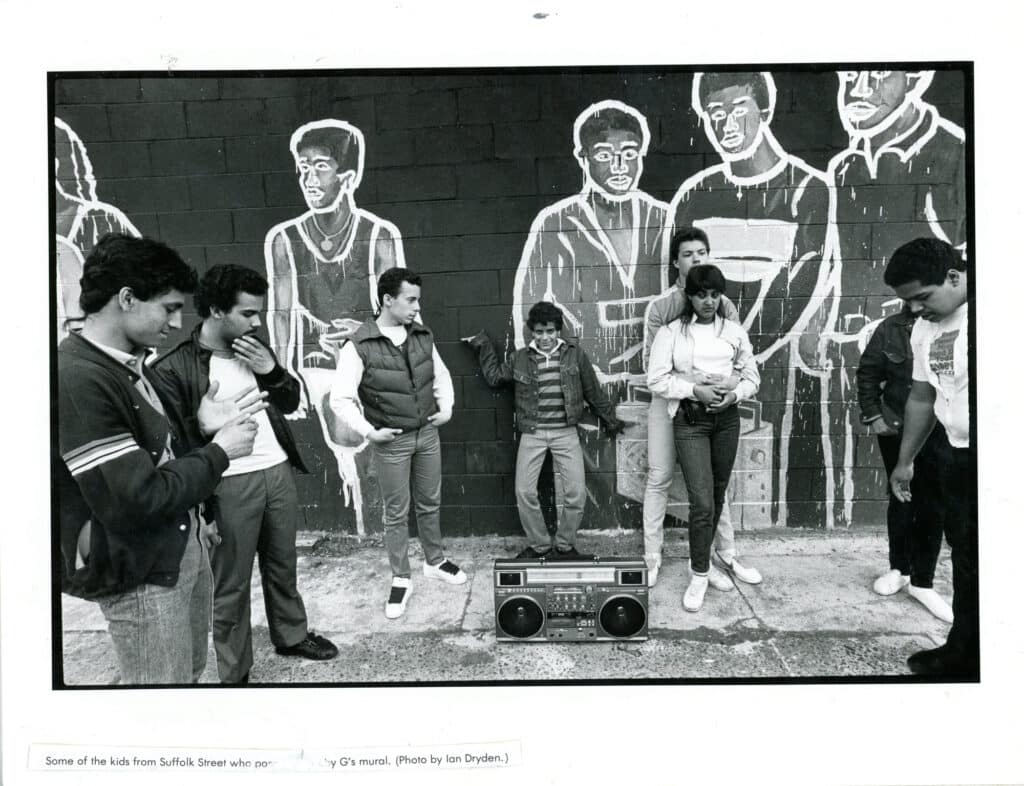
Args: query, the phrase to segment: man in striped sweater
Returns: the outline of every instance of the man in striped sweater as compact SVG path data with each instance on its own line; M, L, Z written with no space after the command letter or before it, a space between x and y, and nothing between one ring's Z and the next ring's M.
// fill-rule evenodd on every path
M583 515L586 494L583 453L576 427L587 403L604 423L609 434L614 435L623 430L611 403L599 383L591 362L575 337L562 339L563 314L553 303L542 301L532 305L526 323L533 338L528 346L516 351L510 362L499 362L491 341L485 332L464 340L477 350L483 375L490 386L514 383L517 428L521 433L516 470L516 497L520 518L528 539L528 547L517 555L522 558L536 558L549 555L557 559L585 559L590 557L576 550L576 534ZM558 524L553 547L540 508L537 484L544 460L550 450L554 465Z

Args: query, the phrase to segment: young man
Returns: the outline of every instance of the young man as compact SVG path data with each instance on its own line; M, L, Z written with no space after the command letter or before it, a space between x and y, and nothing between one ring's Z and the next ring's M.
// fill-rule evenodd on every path
M143 361L150 348L162 344L172 330L180 329L185 295L195 289L195 274L172 249L155 240L110 234L97 244L84 264L80 302L84 323L81 333L68 334L58 349L59 448L63 461L57 465L64 592L97 601L107 621L123 684L189 683L197 681L205 666L210 607L209 533L204 533L191 509L211 494L231 460L251 454L258 425L248 416L263 405L242 398L229 403L243 410L222 426L205 446L176 457L168 414L169 401ZM205 417L212 403L208 398L199 409Z
M392 620L403 614L412 591L411 572L408 554L408 517L411 491L416 507L417 527L425 558L423 575L452 584L463 584L467 575L444 555L440 528L441 458L438 428L450 420L454 403L454 391L450 375L435 347L431 331L417 320L420 310L421 277L407 268L395 267L383 272L378 281L379 316L362 324L341 351L330 399L331 408L341 422L374 445L378 475L384 506L385 540L393 578L384 616Z
M239 265L218 265L210 269L200 282L195 297L196 311L203 320L189 338L162 357L154 365L176 397L176 408L185 418L180 428L190 448L200 448L209 439L194 415L202 398L208 394L223 400L255 387L267 394L268 408L253 416L259 428L253 454L232 461L212 496L207 517L215 523L220 541L210 555L214 581L213 636L221 682L247 684L253 660L250 615L250 591L253 559L258 555L270 636L278 654L325 660L335 657L338 650L331 642L308 629L305 608L296 583L296 532L299 512L293 469L307 472L283 415L295 411L300 399L300 383L278 363L272 351L256 337L268 284L262 275Z
M648 566L648 583L652 586L656 583L662 562L663 526L670 488L676 464L672 420L668 413L668 400L652 393L648 419L648 472L643 503L644 540L645 560ZM671 263L678 271L676 285L651 302L645 315L644 367L648 365L651 347L658 330L680 316L686 298L684 287L687 273L693 265L707 262L711 246L706 233L698 228L688 227L679 230L672 236L669 255ZM734 531L727 499L723 505L715 537L713 553L731 575L746 583L757 584L763 580L758 569L742 565L736 558ZM733 589L733 583L713 562L709 574L709 583L721 592ZM732 390L739 383L739 376L735 374L727 379L703 375L700 381L723 386L725 390ZM739 322L737 307L722 294L719 313L723 318Z
M937 485L937 453L946 437L942 427L937 424L914 462L915 475L913 485L916 496L910 503L900 501L890 490L887 517L890 569L874 582L873 590L880 595L893 595L906 587L908 594L923 605L935 616L948 623L953 622L953 613L948 603L932 588L933 577L942 542L942 511L931 492ZM916 316L908 306L899 313L888 317L877 326L862 354L856 374L861 420L876 437L887 476L894 470L898 457L905 405L912 385L913 355L909 341Z
M541 301L532 306L527 317L527 325L533 337L528 347L516 351L511 362L499 362L491 341L485 332L464 340L477 350L483 374L490 387L514 383L517 427L521 433L516 466L516 496L520 519L528 539L528 546L517 555L521 558L537 558L550 555L558 559L586 559L591 557L576 551L576 534L583 515L586 496L584 462L577 426L584 412L584 403L589 404L613 436L623 429L608 398L602 389L586 352L580 348L576 338L562 339L563 317L561 310L551 302ZM540 507L537 486L542 465L549 450L554 463L558 524L554 542L554 554Z
M966 263L951 245L935 238L917 238L896 249L884 272L884 280L918 317L910 338L913 355L913 382L904 413L904 430L896 465L889 478L893 493L900 501L912 502L911 484L915 475L914 461L928 439L936 420L944 427L947 439L939 444L937 481L930 492L936 495L937 506L944 509L944 531L951 548L953 576L953 623L945 645L913 654L907 662L912 673L927 675L978 677L979 661L977 506L977 463L970 439L968 288Z

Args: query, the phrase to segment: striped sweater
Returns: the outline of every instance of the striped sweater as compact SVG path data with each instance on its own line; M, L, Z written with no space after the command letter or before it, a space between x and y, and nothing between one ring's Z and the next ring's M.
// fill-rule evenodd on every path
M561 378L561 361L564 341L560 340L551 353L545 353L534 343L530 344L529 351L535 354L537 362L538 408L536 423L538 429L567 427L567 416Z

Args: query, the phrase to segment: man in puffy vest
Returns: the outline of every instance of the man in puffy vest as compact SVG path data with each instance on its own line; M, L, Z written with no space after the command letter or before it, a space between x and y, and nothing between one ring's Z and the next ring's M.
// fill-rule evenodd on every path
M391 620L402 615L412 591L411 572L408 555L408 515L411 495L415 500L418 530L425 557L423 575L452 584L464 584L467 575L444 555L440 530L441 458L438 428L450 420L455 397L451 377L436 349L431 331L419 321L421 278L407 268L395 267L384 272L378 279L379 316L362 324L341 351L329 403L340 421L374 445L377 470L384 506L385 541L393 577L384 615Z

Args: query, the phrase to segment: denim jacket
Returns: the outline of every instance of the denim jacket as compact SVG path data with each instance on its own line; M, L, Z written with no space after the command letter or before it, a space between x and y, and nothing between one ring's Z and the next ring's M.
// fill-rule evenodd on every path
M910 340L915 317L905 308L898 314L892 315L878 324L862 354L856 373L858 399L862 423L867 424L883 416L890 427L900 429L905 406L912 384L913 359Z
M492 388L514 383L516 422L519 432L530 433L536 432L539 407L539 384L537 380L538 355L528 347L517 350L509 361L500 361L488 334L483 331L471 339L470 344L477 350L483 377ZM613 406L598 381L591 362L575 337L569 337L564 343L560 360L561 383L568 425L576 425L584 416L584 404L588 404L611 433L618 433L623 427L615 415Z
M682 319L677 319L659 329L652 346L648 366L648 387L652 393L669 400L669 415L674 416L681 399L694 398L693 365L694 344L688 321L685 325ZM739 373L740 381L733 391L738 401L750 398L756 394L760 384L760 377L747 333L737 322L716 315L714 319L715 334L733 347L733 368Z

